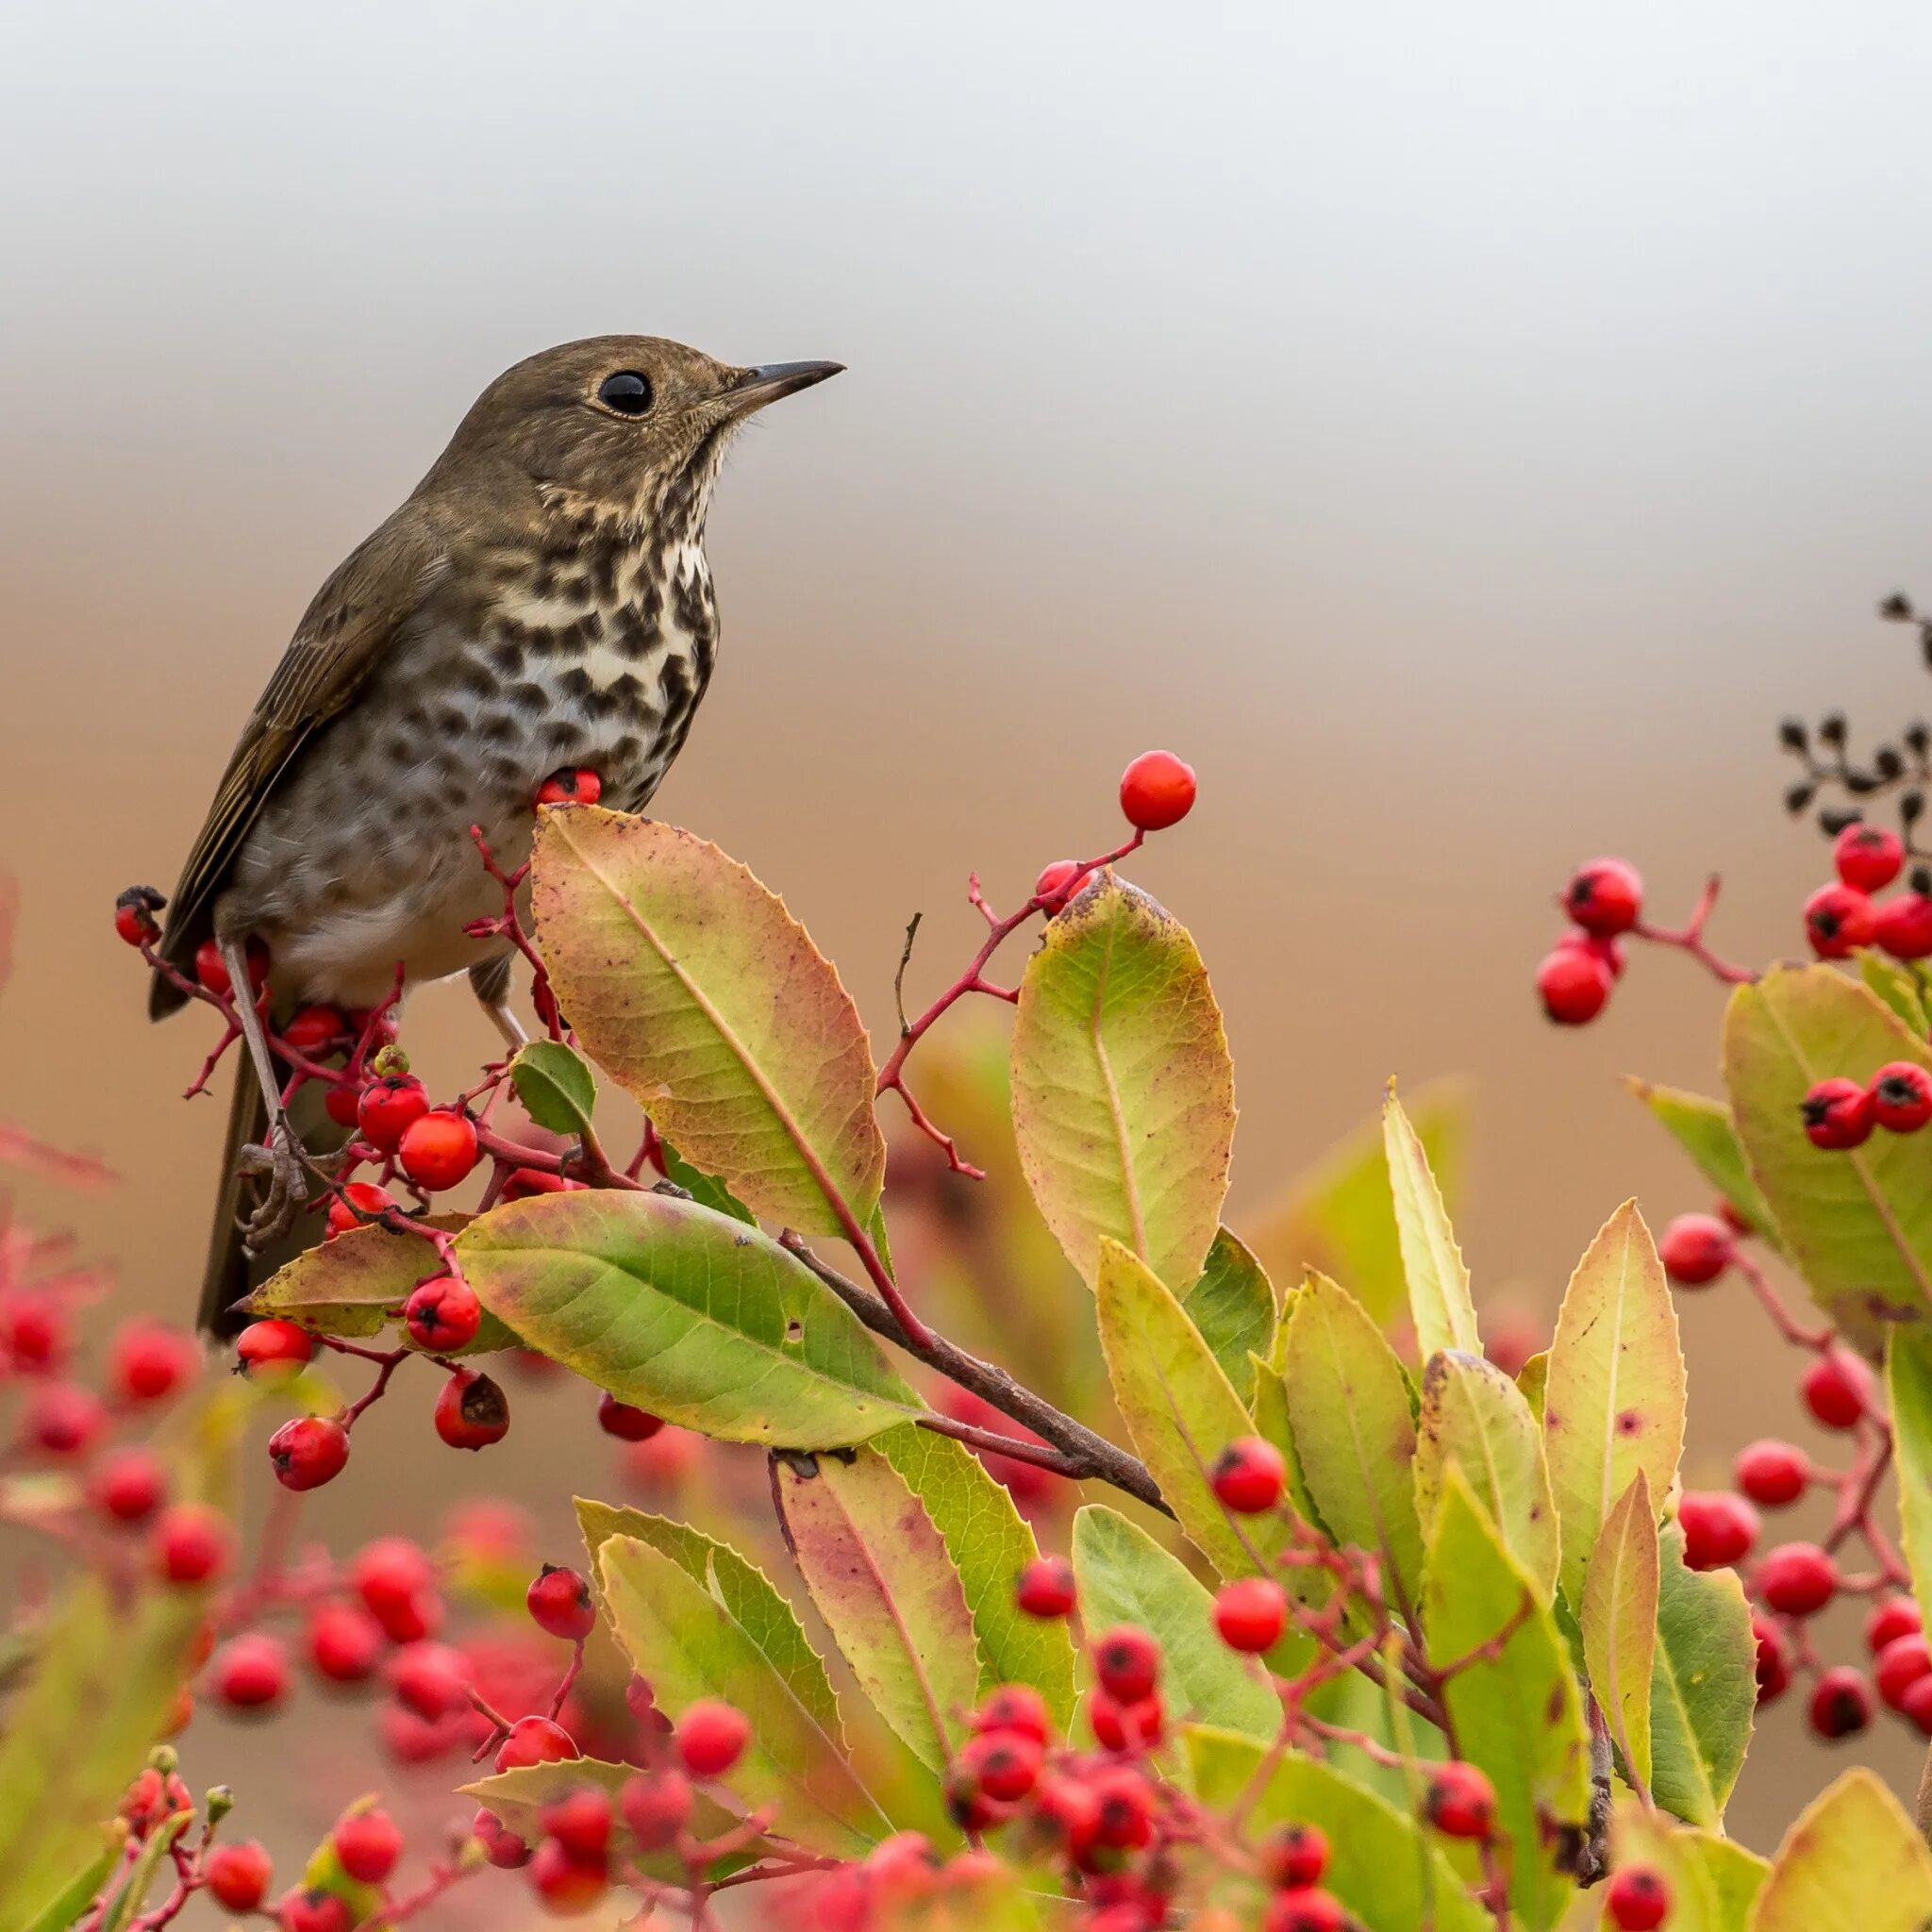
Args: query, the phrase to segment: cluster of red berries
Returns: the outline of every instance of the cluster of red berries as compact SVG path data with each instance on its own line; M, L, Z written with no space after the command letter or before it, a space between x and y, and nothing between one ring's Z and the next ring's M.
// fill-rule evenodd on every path
M1141 755L1126 767L1120 783L1119 799L1124 815L1139 835L1162 830L1180 823L1191 811L1198 792L1194 769L1171 752L1157 750ZM1050 862L1039 874L1034 887L1034 900L1050 915L1062 909L1097 868L1071 858Z
M1600 1014L1626 963L1622 937L1639 927L1642 910L1642 882L1636 870L1619 858L1602 858L1578 869L1565 889L1562 903L1574 924L1539 966L1535 981L1548 1018L1560 1024L1584 1024Z
M1932 957L1932 899L1916 880L1910 890L1881 902L1872 896L1895 881L1904 871L1908 854L1902 838L1891 830L1854 822L1840 830L1833 849L1837 879L1815 891L1805 903L1804 917L1807 937L1818 957L1833 960L1847 958L1859 948L1875 946L1896 958L1908 961Z
M1915 1061L1894 1061L1880 1067L1865 1084L1842 1077L1828 1078L1812 1085L1799 1104L1805 1132L1814 1146L1839 1152L1861 1146L1877 1127L1898 1134L1915 1133L1932 1120L1932 1073Z

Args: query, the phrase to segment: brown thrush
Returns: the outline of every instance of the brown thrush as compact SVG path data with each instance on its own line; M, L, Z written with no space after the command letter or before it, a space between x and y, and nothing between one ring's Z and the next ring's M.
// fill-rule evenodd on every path
M513 1041L521 1035L504 1004L511 958L502 942L466 938L463 926L502 909L469 834L477 824L507 867L528 855L538 790L559 769L594 770L611 808L641 810L680 749L712 670L719 627L703 541L709 492L728 437L757 408L840 372L832 361L735 368L660 338L611 336L565 344L519 362L484 391L418 488L323 584L244 728L172 901L161 953L185 974L212 935L237 987L245 987L248 941L266 944L276 998L367 1008L387 993L399 968L409 984L467 971L477 994ZM237 1075L227 1161L200 1307L203 1324L216 1326L246 1282L246 1257L287 1231L306 1187L260 1022L242 1000L255 1077ZM266 1171L267 1196L239 1224L242 1174ZM161 1018L185 997L158 977L150 1013Z

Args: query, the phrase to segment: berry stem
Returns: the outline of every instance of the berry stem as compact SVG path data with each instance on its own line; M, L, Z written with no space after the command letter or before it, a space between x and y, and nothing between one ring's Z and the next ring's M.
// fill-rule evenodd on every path
M1652 942L1683 950L1706 968L1722 982L1732 985L1756 983L1758 974L1723 959L1709 948L1703 933L1716 904L1721 887L1721 878L1713 874L1707 880L1687 923L1675 930L1641 921L1630 928L1633 936Z

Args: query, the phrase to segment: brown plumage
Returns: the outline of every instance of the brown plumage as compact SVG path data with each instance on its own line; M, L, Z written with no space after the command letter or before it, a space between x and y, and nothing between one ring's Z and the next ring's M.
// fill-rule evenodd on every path
M210 936L239 964L249 939L267 943L276 1001L373 1005L401 965L409 984L468 969L484 1003L500 1012L506 962L500 943L465 939L462 924L499 908L468 834L478 824L508 866L527 854L537 789L560 768L597 770L608 805L641 810L682 744L713 663L718 625L702 540L709 491L729 433L758 407L837 372L829 362L738 369L658 338L606 337L565 345L520 362L485 391L413 494L330 575L312 603L244 728L171 903L161 951L184 974ZM268 1197L245 1225L254 1248L284 1234L302 1179L263 1041L250 1039L257 1078L238 1077L225 1188L203 1296L202 1320L215 1322L245 1282L235 1221L249 1144L266 1137L273 1167ZM158 1019L184 997L157 978L150 1011Z

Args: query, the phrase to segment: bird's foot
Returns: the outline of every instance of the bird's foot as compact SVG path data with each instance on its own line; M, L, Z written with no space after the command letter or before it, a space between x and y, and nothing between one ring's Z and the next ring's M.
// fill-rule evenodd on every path
M307 1186L301 1148L286 1120L277 1120L273 1125L266 1145L248 1144L241 1153L242 1171L268 1174L268 1189L255 1210L240 1222L247 1252L253 1256L290 1231L299 1208L307 1203Z

